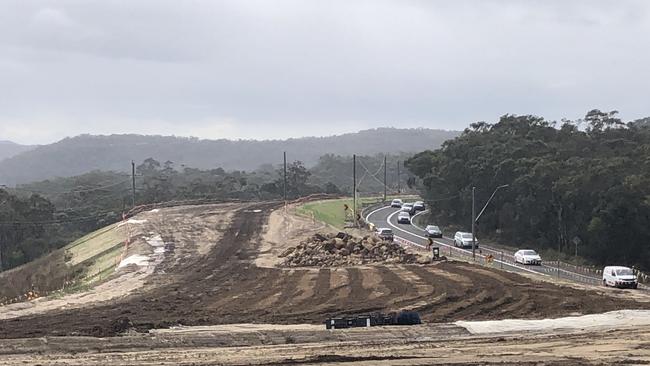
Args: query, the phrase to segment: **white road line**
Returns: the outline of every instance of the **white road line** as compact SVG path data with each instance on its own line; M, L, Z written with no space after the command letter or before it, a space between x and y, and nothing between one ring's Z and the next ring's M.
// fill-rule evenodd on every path
M399 213L399 211L395 211L387 217L387 224L396 229L403 232L408 234L422 239L427 240L427 238L423 236L413 233L398 227L392 224L391 219L395 214ZM499 263L528 272L540 275L549 276L546 274L535 271L522 267L517 266L510 263L495 259L494 258L494 262ZM455 247L445 243L433 240L433 242L437 244L452 248L466 253L471 255L471 251ZM404 238L400 238L404 240L409 240ZM417 227L411 223L412 226ZM479 257L483 257L480 254Z
M550 272L550 274L532 270L519 266L515 263L512 263L495 259L494 261L498 263L502 263L508 266L512 267L533 273L549 276L553 273L557 273L558 268L542 264L541 267ZM389 220L400 211L396 211L387 217L387 224L398 230L413 236L426 240L426 237L413 233L393 225ZM574 276L578 276L586 279L595 280L599 280L599 278L581 274L562 269L559 269L560 271ZM471 251L460 248L434 240L434 243L455 249L471 255ZM414 215L411 219L411 226L417 229L424 231L424 229L413 223L413 219L419 215L429 212L431 210L425 210ZM366 216L366 221L369 221L370 216L375 213L382 210L391 208L389 205L373 211ZM480 249L500 254L505 251L498 251L484 246ZM450 237L443 237L447 240L454 240ZM400 238L403 240L410 241L405 238ZM419 244L415 243L415 245L420 246Z
M367 215L366 216L365 220L367 221L365 222L369 222L369 220L370 216L377 212L390 208L392 207L390 206L387 206L374 210Z
M499 251L485 246L481 246L481 250L486 250L484 251L492 252L495 254L501 255L504 251ZM412 219L411 224L412 226L420 230L424 231L425 230L421 227L413 223ZM413 219L419 215L427 212L430 210L425 210L413 216ZM443 238L450 240L455 240L452 238L443 236Z

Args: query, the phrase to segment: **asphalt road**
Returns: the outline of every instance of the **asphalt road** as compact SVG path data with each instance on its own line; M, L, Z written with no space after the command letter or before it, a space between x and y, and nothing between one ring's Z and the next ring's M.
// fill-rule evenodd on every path
M491 265L495 267L514 271L534 273L562 278L577 282L597 285L600 284L600 278L586 275L568 270L546 265L524 265L515 263L513 258L514 252L505 252L500 249L481 244L476 251L476 260L484 264L486 255L491 254L494 259ZM397 217L398 209L387 206L370 211L365 217L366 221L372 223L377 227L386 227L392 229L397 240L404 244L414 246L426 250L429 241L424 235L424 229L412 224L397 224ZM440 247L441 255L447 255L472 259L472 250L454 247L454 239L444 235L443 238L434 238L434 246ZM427 212L423 211L413 216L412 219ZM444 233L444 227L442 232L448 236L452 233Z

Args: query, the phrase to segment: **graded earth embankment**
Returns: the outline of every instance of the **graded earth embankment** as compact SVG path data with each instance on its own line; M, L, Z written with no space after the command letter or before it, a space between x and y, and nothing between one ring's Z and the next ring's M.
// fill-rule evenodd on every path
M650 308L650 304L606 296L599 291L564 287L538 281L515 274L459 262L441 262L434 265L374 265L337 268L264 268L254 265L262 244L262 234L272 211L281 207L278 203L245 204L231 209L233 218L219 230L213 218L224 214L212 206L190 206L168 213L158 229L169 250L141 291L97 305L77 309L63 310L0 321L0 337L7 338L53 335L78 335L113 336L130 329L140 331L177 325L201 325L239 323L321 323L328 316L396 310L406 308L418 311L425 322L443 322L468 319L541 318L577 314L599 313L612 310ZM189 249L209 239L214 240L203 255Z

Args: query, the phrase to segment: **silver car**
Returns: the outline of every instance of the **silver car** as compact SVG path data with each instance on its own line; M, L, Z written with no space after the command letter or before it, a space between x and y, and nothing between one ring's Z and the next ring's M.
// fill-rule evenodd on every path
M456 232L454 238L454 245L458 247L465 248L471 248L472 246L472 233L464 232ZM475 248L478 248L479 246L478 238L476 238L475 241Z

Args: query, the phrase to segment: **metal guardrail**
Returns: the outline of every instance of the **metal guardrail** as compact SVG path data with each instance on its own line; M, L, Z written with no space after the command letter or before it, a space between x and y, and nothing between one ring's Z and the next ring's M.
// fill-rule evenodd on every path
M439 246L441 255L473 262L481 265L493 268L508 269L550 276L562 279L567 279L575 282L593 285L600 285L602 280L601 277L585 275L565 270L560 268L558 273L558 268L547 265L536 266L534 270L530 269L523 265L516 263L508 258L503 251L498 252L489 248L487 251L492 253L498 253L498 255L492 255L492 258L487 257L491 254L484 254L478 251L473 261L471 251L440 242L435 242L434 246ZM394 240L402 245L420 251L428 252L427 246L396 236ZM638 289L650 290L650 288L640 283ZM483 247L480 251L486 251Z

